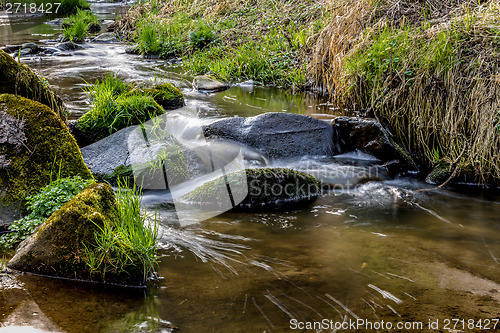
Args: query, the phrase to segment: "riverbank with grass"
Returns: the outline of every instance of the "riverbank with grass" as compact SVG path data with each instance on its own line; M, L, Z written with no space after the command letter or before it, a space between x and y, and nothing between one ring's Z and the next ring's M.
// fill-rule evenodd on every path
M324 90L329 93L334 104L353 110L360 110L378 118L420 162L425 170L437 167L445 171L442 182L449 176L456 176L461 181L499 184L500 174L500 157L498 150L500 139L498 128L500 104L500 81L499 77L500 49L500 5L494 1L429 1L425 4L408 1L347 1L335 10L335 18L319 35L311 62L310 73Z
M307 55L310 51L308 39L319 32L328 15L328 8L319 2L258 0L251 2L240 2L220 1L213 3L206 1L157 1L141 2L130 9L123 19L114 25L115 31L126 36L136 43L135 52L148 56L156 56L167 59L178 57L183 57L182 66L192 75L212 73L223 81L238 81L253 80L264 84L297 89L302 89L306 84Z
M430 1L423 3L405 0L383 0L281 1L259 0L254 2L235 3L227 1L143 1L132 7L124 18L114 25L115 30L136 43L135 52L148 56L154 55L166 59L182 57L182 67L192 75L210 73L219 79L230 82L250 80L292 89L311 89L327 94L336 106L360 114L377 117L386 128L418 160L426 174L436 166L444 171L441 178L456 177L461 181L498 184L500 177L500 156L497 152L499 144L500 81L498 75L500 44L500 5L494 1Z

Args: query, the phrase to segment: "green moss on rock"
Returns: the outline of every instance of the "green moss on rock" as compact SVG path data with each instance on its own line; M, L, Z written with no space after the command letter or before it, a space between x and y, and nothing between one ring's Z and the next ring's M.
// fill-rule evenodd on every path
M37 102L18 96L3 94L0 98L0 133L0 188L2 192L0 202L5 203L22 202L27 196L36 194L41 188L49 184L56 176L67 177L78 175L84 179L92 179L92 175L85 164L77 144L64 122L50 108Z
M176 87L169 83L163 83L150 88L145 90L145 93L151 94L154 98L157 103L167 110L177 109L185 105L184 96L180 89Z
M301 204L306 204L311 202L318 197L321 192L321 188L319 182L311 175L295 170L280 168L264 168L260 169L246 169L245 171L247 180L248 194L242 202L236 205L235 209L240 210L264 210L285 209L297 207ZM226 179L230 188L241 184L241 174L237 172L226 175L226 178L220 177L201 186L184 196L185 201L199 204L214 205L216 208L218 203L223 202L227 194Z
M55 212L29 237L20 243L13 258L8 262L8 267L17 270L59 277L82 279L89 279L91 276L83 259L85 251L83 244L95 244L95 239L94 235L104 223L110 223L117 217L117 203L112 188L108 185L100 183L91 185L81 192Z
M2 50L0 50L0 94L12 94L19 95L26 98L37 101L47 106L53 110L63 119L65 119L66 110L60 97L50 90L48 82L45 79L41 78L26 65L18 63L10 56Z

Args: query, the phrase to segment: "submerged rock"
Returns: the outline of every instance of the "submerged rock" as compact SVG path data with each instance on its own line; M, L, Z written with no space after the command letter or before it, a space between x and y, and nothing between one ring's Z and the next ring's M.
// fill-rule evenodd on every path
M321 191L319 182L312 176L302 172L289 169L279 168L264 168L262 169L246 169L248 193L246 197L241 203L237 203L234 209L239 210L252 211L269 210L294 209L313 201L320 195ZM239 185L240 178L238 173L231 173L224 177L220 177L201 186L184 196L183 201L204 206L218 207L219 203L224 202L223 198L228 195L227 188L232 188Z
M70 51L83 49L85 48L71 41L67 41L67 42L60 43L56 46L57 48L58 49L64 51Z
M55 212L30 236L20 243L13 258L6 264L10 268L22 271L59 277L82 279L88 279L90 274L86 265L82 258L86 252L83 244L96 244L94 235L105 222L113 221L116 217L117 203L112 188L105 184L93 184L81 192Z
M90 172L84 164L82 156L74 138L72 137L63 121L50 109L46 106L19 96L4 94L0 96L0 203L7 206L21 204L27 196L37 193L40 188L49 184L51 179L57 175L64 177L80 175L84 179L92 178ZM6 216L0 216L0 220L13 215L5 212Z
M91 42L96 43L115 43L119 41L117 36L115 33L111 32L105 32L107 33L103 33L92 39Z
M50 90L48 82L35 74L29 67L24 64L17 63L13 58L0 49L0 94L5 93L19 95L46 105L57 113L61 118L65 119L66 110L60 97Z
M199 76L196 76L193 81L193 88L200 91L207 92L219 92L225 90L229 88L228 84L215 79L207 75L203 75Z
M162 83L145 90L146 93L150 93L154 98L156 102L166 110L171 110L179 108L185 105L184 96L179 88L176 87L169 83Z
M269 158L285 158L300 157L308 155L313 156L331 155L332 139L332 129L331 125L319 120L303 115L284 113L267 113L253 117L245 118L239 117L227 118L216 121L204 127L205 137L214 139L218 138L235 141L260 151L263 155Z

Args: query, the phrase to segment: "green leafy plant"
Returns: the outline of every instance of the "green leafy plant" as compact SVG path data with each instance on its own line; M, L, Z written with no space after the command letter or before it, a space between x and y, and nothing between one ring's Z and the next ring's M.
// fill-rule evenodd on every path
M35 195L27 197L27 208L30 213L25 217L16 221L9 226L10 233L0 237L0 247L7 249L12 247L33 233L39 225L43 223L48 217L62 206L66 202L70 200L77 194L95 181L93 180L84 180L78 176L75 177L61 178L54 181L44 187Z
M88 10L79 10L75 13L77 14L72 15L64 20L63 19L62 25L63 29L69 28L80 22L85 22L88 26L88 31L100 31L100 24L98 19L96 15L92 11Z
M64 29L63 34L65 40L68 40L77 43L83 43L88 33L89 28L89 24L82 20L78 20L72 25Z
M192 47L196 50L200 50L216 42L217 38L212 26L202 23L198 25L197 29L191 32L189 36L189 42Z
M95 233L95 244L85 244L85 253L84 260L92 275L97 275L106 282L106 275L117 275L125 273L130 275L141 274L144 280L154 274L158 259L156 252L158 241L159 218L156 213L149 219L147 212L141 213L140 205L142 193L135 185L129 188L127 183L118 179L118 190L116 194L118 202L117 216L115 220L105 222L103 226L99 226L99 231Z

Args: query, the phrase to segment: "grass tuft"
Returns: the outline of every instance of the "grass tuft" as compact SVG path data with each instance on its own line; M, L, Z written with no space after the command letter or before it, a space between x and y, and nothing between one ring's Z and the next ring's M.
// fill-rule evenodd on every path
M118 192L116 193L118 204L117 218L113 221L106 221L95 235L95 244L85 244L85 253L84 260L92 275L96 275L105 282L108 275L118 276L124 274L141 276L143 281L154 275L158 259L156 252L158 241L159 218L155 213L152 223L148 221L146 212L142 215L140 205L142 192L134 186L130 189L127 184L118 179Z
M134 125L140 124L165 112L163 108L155 101L153 95L139 90L135 90L133 85L123 81L110 72L101 80L97 80L95 84L89 86L86 90L91 98L92 102L92 109L81 117L78 121L78 125L79 131L91 141L94 142L107 136L123 128Z

